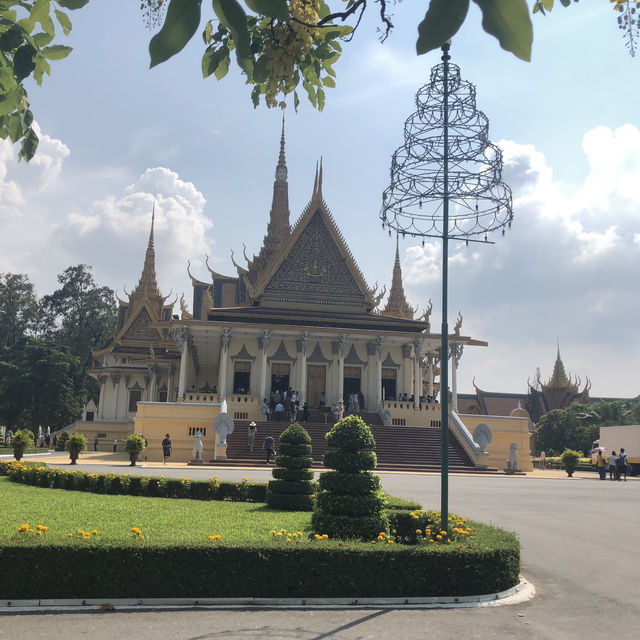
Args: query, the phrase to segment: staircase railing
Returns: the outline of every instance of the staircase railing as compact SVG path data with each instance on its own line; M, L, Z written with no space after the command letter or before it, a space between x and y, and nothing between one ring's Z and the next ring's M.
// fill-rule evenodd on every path
M488 466L482 459L490 454L483 450L478 443L475 442L471 434L460 418L452 408L449 414L449 429L456 435L457 439L476 467L484 467Z

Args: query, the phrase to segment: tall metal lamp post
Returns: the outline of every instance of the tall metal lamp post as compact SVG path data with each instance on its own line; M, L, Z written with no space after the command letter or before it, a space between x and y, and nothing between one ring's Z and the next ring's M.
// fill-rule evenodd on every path
M440 388L442 438L441 461L441 525L448 532L448 427L449 423L448 378L448 241L454 240L489 243L488 233L511 225L513 216L511 190L502 180L502 154L498 147L488 141L488 118L476 108L474 85L461 79L459 67L450 63L449 44L442 46L442 63L432 68L429 82L417 91L416 98L417 111L406 120L404 130L404 144L393 153L390 172L391 182L382 195L381 221L383 229L415 237L430 238L439 238L442 242L442 320L440 358L441 364Z

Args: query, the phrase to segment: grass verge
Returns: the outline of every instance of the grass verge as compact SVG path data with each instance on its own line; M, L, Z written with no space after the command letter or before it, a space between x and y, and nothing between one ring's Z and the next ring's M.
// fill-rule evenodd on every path
M4 512L0 524L0 556L3 560L0 575L0 599L50 598L185 597L390 597L470 595L499 591L515 585L519 578L519 542L514 534L478 523L472 523L474 535L460 544L408 546L314 539L309 529L311 513L275 511L261 504L180 500L129 496L101 495L19 485L0 477L0 503ZM284 530L304 533L291 539L271 533ZM28 523L33 532L18 532L20 526ZM48 528L38 535L37 525Z

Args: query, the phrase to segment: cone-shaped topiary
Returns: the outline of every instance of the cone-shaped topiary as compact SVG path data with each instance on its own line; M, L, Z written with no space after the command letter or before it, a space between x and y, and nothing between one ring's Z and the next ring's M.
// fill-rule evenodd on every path
M311 438L306 430L298 423L293 423L279 436L278 454L275 459L276 466L272 472L274 479L269 482L266 498L267 504L274 508L299 511L311 511L313 507L313 496L315 489L315 485L311 468L313 460L310 456L312 448L310 443Z
M374 451L375 441L370 429L360 417L351 415L337 422L326 436L327 443L332 449L324 453L324 466L336 469L320 475L316 504L312 518L312 527L315 533L341 538L358 538L370 540L387 531L388 521L384 514L385 500L381 487L380 478L368 471L376 467L377 459Z

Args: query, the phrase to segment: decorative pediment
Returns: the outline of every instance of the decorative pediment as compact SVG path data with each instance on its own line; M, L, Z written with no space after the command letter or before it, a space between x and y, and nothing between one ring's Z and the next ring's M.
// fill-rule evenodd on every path
M394 362L392 358L390 353L388 353L386 359L382 362L381 366L385 368L399 368L400 364Z
M352 344L348 354L344 361L344 365L353 365L357 366L362 365L367 365L366 361L361 360L358 355L354 344Z
M319 341L317 342L313 351L307 359L307 363L316 364L326 364L331 363L331 359L326 358L322 352Z
M146 306L145 305L127 326L123 327L123 331L119 340L146 341L152 341L157 340L161 337L159 331L152 326L153 322L152 318Z
M243 344L241 349L236 355L232 355L231 358L232 361L237 360L246 360L254 362L256 358L250 354L247 350L246 345Z
M257 283L252 297L262 306L322 306L346 312L364 313L372 307L370 291L348 248L324 205L315 203L313 207L307 209L296 226L288 244L261 281Z
M272 356L268 358L269 364L273 361L285 362L289 362L293 363L296 362L296 358L289 355L285 345L284 340L281 340L280 344L275 352Z

